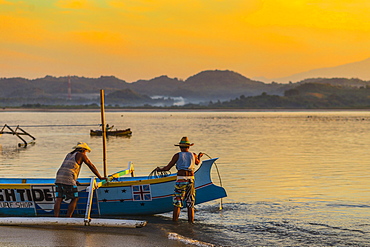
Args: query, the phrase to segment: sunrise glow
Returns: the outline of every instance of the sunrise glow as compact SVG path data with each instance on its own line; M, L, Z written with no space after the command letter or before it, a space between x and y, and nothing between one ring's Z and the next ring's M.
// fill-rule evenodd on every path
M126 1L112 0L30 0L26 1L0 0L0 64L1 68L0 77L15 77L38 78L47 75L58 76L73 75L91 77L98 77L102 75L112 75L129 82L164 75L184 79L201 71L211 69L228 69L239 73L249 78L263 76L268 78L281 77L317 68L328 67L364 60L370 57L370 2L365 0L344 0L332 1L310 0L196 0L180 1L158 0L130 0Z

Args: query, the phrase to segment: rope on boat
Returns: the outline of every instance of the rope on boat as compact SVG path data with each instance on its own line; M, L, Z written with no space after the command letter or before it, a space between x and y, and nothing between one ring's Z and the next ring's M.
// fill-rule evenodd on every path
M156 168L149 174L148 178L156 178L160 177L159 178L168 176L172 173L169 171L157 171Z
M214 164L216 168L217 173L219 178L221 188L222 187L223 187L221 178L219 170L217 165L215 161ZM222 210L223 209L222 200L224 198L220 198L220 205L219 210ZM208 155L209 154L204 153L202 154L206 155L209 159L211 159L213 158Z

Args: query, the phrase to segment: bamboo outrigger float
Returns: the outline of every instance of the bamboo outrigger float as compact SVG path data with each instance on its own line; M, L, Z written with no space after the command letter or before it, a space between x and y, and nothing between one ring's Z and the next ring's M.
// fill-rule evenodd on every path
M0 225L9 225L13 226L26 225L59 225L68 226L66 225L75 226L82 226L87 225L85 220L82 218L68 218L46 217L0 217ZM136 228L140 228L146 225L146 221L127 220L115 219L93 219L87 224L90 226L116 227Z
M3 134L9 134L17 136L23 143L18 143L18 147L27 147L28 145L35 144L35 142L36 138L18 126L13 130L9 125L5 124L4 125L0 131L0 136ZM20 136L27 136L31 138L33 140L28 142L23 138Z

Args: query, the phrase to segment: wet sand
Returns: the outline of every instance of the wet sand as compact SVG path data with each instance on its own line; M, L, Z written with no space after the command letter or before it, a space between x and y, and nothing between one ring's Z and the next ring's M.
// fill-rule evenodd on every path
M157 226L153 224L149 224L142 228L112 228L102 227L80 226L26 226L0 226L0 246L87 246L91 247L98 246L168 246L190 246L185 243L178 240L168 239L168 232L160 226Z
M177 223L172 222L171 218L159 216L132 216L125 219L134 219L142 221L147 221L147 225L141 228L126 228L94 226L4 226L0 226L0 246L17 246L15 247L42 246L48 247L51 246L88 246L90 247L113 246L148 247L152 247L156 246L161 247L171 246L178 247L189 246L214 247L207 238L202 240L202 225L200 222L193 224L189 224L186 218L180 219Z

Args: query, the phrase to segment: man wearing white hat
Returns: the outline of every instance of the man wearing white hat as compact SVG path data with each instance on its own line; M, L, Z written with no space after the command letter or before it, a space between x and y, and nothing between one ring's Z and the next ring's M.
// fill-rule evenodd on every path
M187 137L183 137L178 144L174 145L180 147L181 152L176 153L172 158L168 165L162 168L158 167L155 169L158 171L169 171L175 164L178 171L173 200L174 209L173 212L173 221L177 221L179 217L181 209L183 206L183 202L185 200L188 214L188 222L193 224L194 220L195 191L194 184L194 175L195 165L200 164L200 159L203 155L203 153L196 154L189 151L190 146L195 144L190 142Z
M67 154L61 166L57 172L55 181L56 187L56 201L54 207L54 216L59 218L60 208L63 199L71 199L71 202L69 204L67 213L66 217L72 217L72 216L77 204L78 198L77 180L81 167L82 163L85 163L90 169L101 181L107 178L102 177L97 169L89 159L86 154L86 152L91 152L91 148L87 144L83 142L78 142L76 146L73 147L73 151Z

